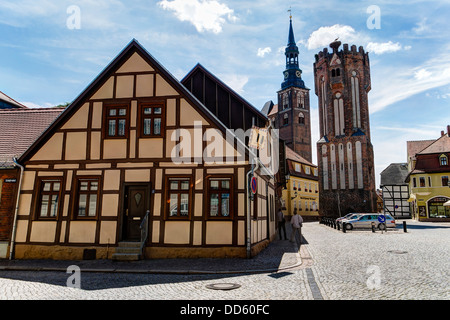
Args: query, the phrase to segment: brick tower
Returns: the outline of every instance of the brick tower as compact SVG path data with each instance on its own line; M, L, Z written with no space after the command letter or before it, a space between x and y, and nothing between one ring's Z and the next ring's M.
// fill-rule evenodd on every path
M285 52L286 60L286 68L283 73L284 79L281 85L281 90L278 91L278 110L275 123L279 131L280 138L284 140L287 146L289 147L308 161L312 163L311 137L310 108L309 89L305 85L302 79L302 71L299 67L299 51L295 41L291 16L290 23L288 42Z
M317 144L317 149L319 173L319 199L320 215L332 217L342 216L351 212L376 212L376 198L373 147L371 143L369 117L368 94L371 88L369 56L361 46L357 51L355 45L349 50L347 43L343 45L343 50L339 51L341 43L337 40L329 45L333 50L332 54L326 48L315 56L314 70L315 86L315 92L318 97L320 129L321 138Z

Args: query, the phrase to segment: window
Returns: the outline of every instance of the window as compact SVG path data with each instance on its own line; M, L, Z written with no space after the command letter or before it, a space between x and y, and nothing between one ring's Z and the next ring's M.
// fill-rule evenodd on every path
M167 178L166 182L167 186L167 213L169 218L189 218L190 208L189 198L190 200L191 178L189 177L181 178L177 178Z
M448 176L442 176L442 186L448 186L449 180L448 181Z
M425 177L420 177L419 179L420 187L425 187Z
M417 182L415 176L413 179L413 187L416 188L417 186Z
M305 117L303 113L300 113L299 116L299 124L300 124L304 125L305 123Z
M61 195L62 178L43 178L39 183L38 205L37 208L38 217L43 219L48 218L56 218L58 214Z
M339 77L340 75L340 69L338 68L334 69L332 69L331 74L332 72L332 77Z
M97 216L98 207L99 191L99 178L83 178L77 180L77 192L75 208L74 212L77 218L92 218Z
M295 166L295 171L300 172L301 170L300 164L296 163Z
M233 189L232 184L232 178L210 178L208 181L209 204L208 213L208 217L219 218L227 218L231 217L232 207L231 199L232 199L231 193Z
M129 118L128 105L116 105L112 106L107 106L105 109L105 113L104 138L127 138L128 136Z
M285 93L283 96L283 110L289 108L289 98L288 93Z
M447 156L443 154L444 155L441 155L439 159L440 161L440 166L447 166L448 164L448 160Z
M288 115L286 112L283 117L283 125L288 125L289 123Z
M140 136L141 138L150 137L164 137L164 127L165 119L164 115L165 111L164 103L158 102L156 103L144 103L140 105L141 121Z

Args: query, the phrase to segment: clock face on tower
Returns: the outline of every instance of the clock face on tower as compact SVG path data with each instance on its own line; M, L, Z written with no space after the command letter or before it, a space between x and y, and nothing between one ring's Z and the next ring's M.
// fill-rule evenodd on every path
M299 79L301 76L301 71L296 71L296 75Z
M290 74L286 71L285 73L284 71L284 78L287 79L289 75Z

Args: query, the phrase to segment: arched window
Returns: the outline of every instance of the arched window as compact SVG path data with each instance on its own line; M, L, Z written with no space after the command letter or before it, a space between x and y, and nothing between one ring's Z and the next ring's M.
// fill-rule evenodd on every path
M283 125L288 125L289 123L288 115L286 112L283 117Z
M303 113L299 113L299 117L298 121L299 119L299 124L305 125L303 124L305 124L305 118Z
M448 157L444 154L442 154L439 158L440 167L441 166L447 166L448 164Z
M304 93L298 93L297 96L297 100L298 108L300 108L304 109L305 107L305 98Z

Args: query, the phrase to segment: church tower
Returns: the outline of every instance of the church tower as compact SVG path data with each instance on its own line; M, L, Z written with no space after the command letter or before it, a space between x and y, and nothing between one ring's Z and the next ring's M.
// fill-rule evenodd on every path
M290 21L289 33L287 46L285 50L286 62L286 67L283 73L284 79L281 85L281 90L278 91L278 110L275 123L279 131L280 138L284 140L287 146L289 147L308 161L312 163L311 136L309 89L305 85L302 79L302 71L299 66L299 50L295 41L292 23L292 15Z
M349 49L347 44L343 44L343 50L338 51L341 43L337 40L329 45L333 49L332 53L326 48L315 56L314 70L315 92L318 97L319 115L319 123L321 139L317 142L317 149L319 173L319 189L320 215L327 216L342 216L351 212L376 212L376 198L373 149L371 142L369 117L368 94L371 88L369 56L361 46L357 51L354 45Z

